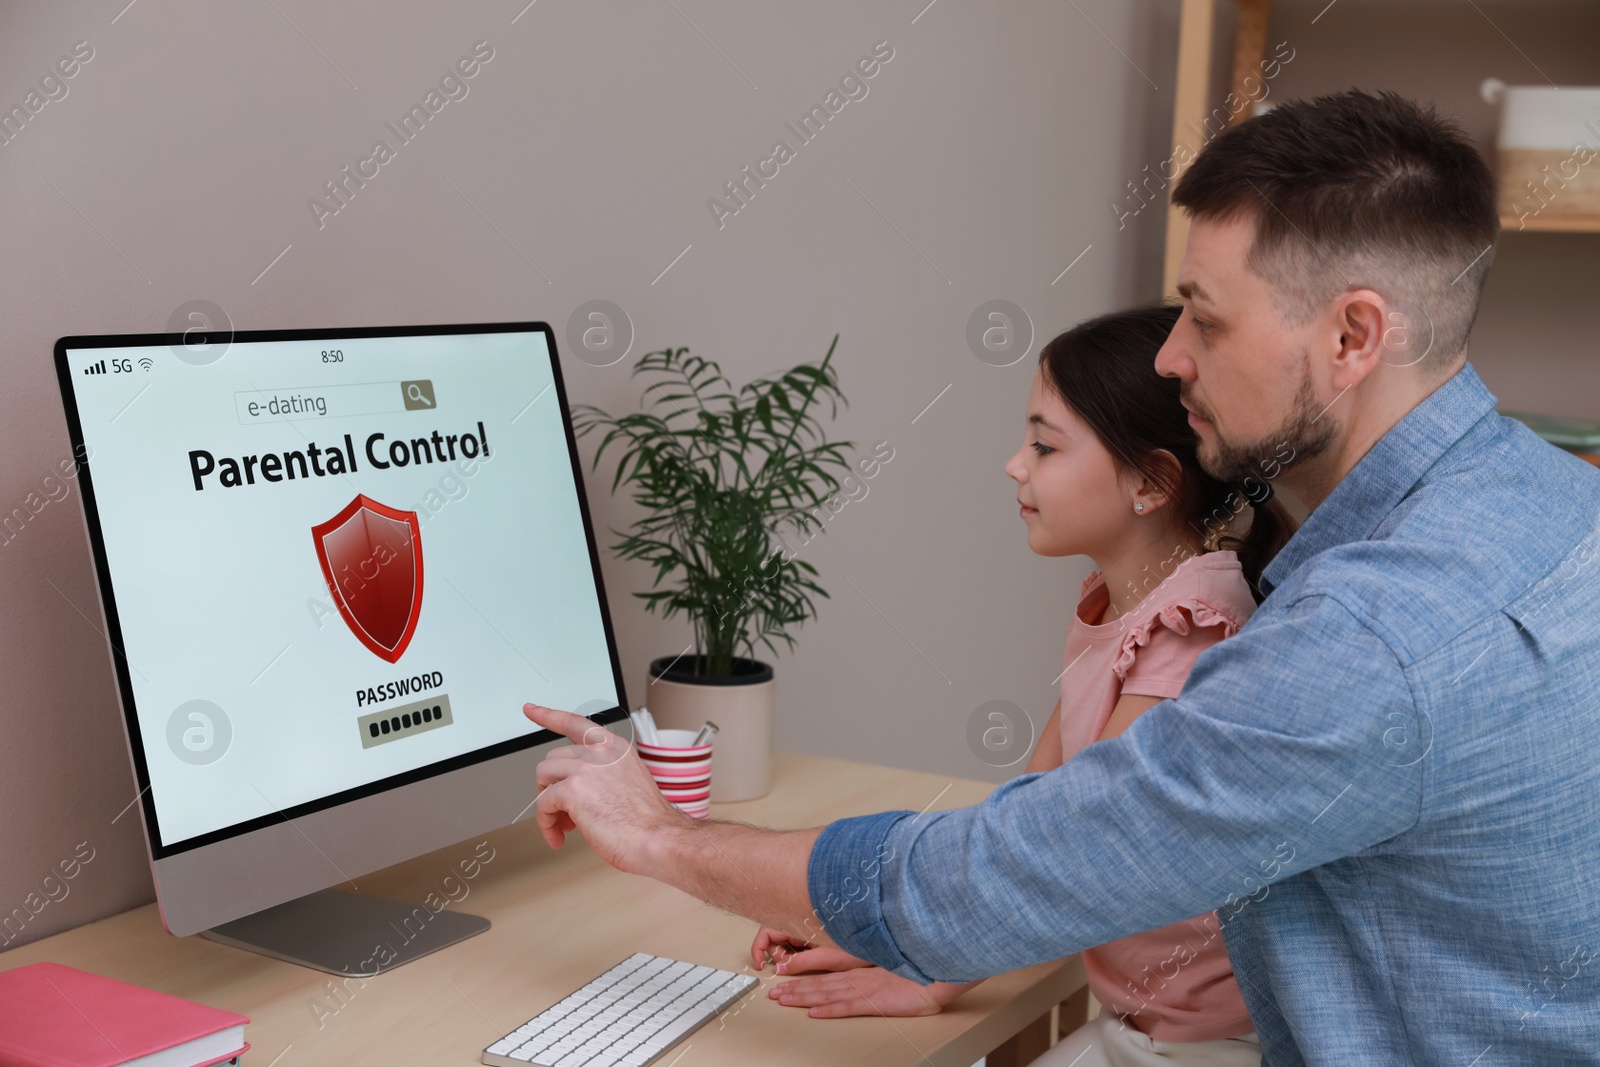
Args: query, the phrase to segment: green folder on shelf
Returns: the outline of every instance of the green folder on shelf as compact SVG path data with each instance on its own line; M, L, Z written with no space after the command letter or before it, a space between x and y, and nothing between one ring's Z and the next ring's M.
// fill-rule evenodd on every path
M1600 452L1600 421L1590 421L1503 410L1501 414L1522 422L1547 442L1571 451L1586 452Z

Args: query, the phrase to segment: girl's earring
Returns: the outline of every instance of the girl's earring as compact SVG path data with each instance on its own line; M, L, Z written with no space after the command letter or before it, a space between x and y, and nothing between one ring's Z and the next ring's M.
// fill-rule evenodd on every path
M1145 509L1145 504L1142 502L1136 502L1134 506L1136 511L1137 512L1142 513Z

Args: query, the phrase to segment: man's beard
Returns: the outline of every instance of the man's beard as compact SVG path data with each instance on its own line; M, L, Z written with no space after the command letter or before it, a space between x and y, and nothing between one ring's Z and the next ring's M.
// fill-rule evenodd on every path
M1208 445L1202 437L1197 450L1201 468L1224 483L1239 487L1248 477L1260 482L1276 477L1284 466L1313 458L1325 452L1335 440L1337 432L1334 422L1320 420L1327 407L1317 410L1308 357L1302 359L1302 377L1290 413L1278 430L1254 441L1241 444L1226 441L1207 411L1196 408L1192 401L1184 400L1197 414L1211 422L1215 440Z

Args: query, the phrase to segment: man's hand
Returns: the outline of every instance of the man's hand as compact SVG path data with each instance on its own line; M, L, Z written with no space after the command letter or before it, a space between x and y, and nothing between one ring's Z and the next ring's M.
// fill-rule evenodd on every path
M537 767L538 795L534 805L539 829L551 847L560 849L568 832L579 830L605 862L627 873L646 873L646 849L654 836L674 827L693 827L696 821L673 806L661 791L629 742L582 716L529 703L524 706L524 714L533 722L570 738L575 744L547 752Z
M836 1018L867 1015L906 1017L936 1014L974 983L961 984L937 983L927 986L897 976L876 965L840 972L804 977L777 983L768 989L768 997L786 1006L805 1007L812 1018Z
M871 962L851 955L833 947L820 947L767 926L761 926L751 947L751 951L756 970L764 970L768 954L773 959L775 973L796 974L808 971L841 971L872 966Z
M571 738L577 744L549 751L536 769L539 792L534 801L539 829L552 847L561 848L567 833L577 829L604 860L626 873L654 878L720 909L784 929L805 930L820 945L832 941L812 907L808 894L808 859L822 828L772 830L733 821L695 819L682 813L665 798L631 744L582 716L528 703L523 712L533 722Z

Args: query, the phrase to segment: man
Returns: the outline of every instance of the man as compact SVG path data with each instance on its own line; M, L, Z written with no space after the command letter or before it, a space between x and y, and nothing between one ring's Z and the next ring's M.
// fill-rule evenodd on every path
M1173 192L1193 222L1178 282L1185 309L1155 366L1180 379L1207 468L1258 496L1269 485L1293 492L1311 512L1261 578L1265 602L1241 632L1201 654L1182 692L1054 771L1016 776L978 806L939 813L890 812L789 833L679 817L622 741L576 716L529 706L529 717L586 743L552 752L539 767L538 823L554 846L576 826L614 866L669 882L719 907L860 957L922 984L990 976L1215 909L1268 1064L1567 1064L1600 1062L1600 634L1600 473L1503 417L1466 359L1466 342L1499 231L1492 177L1458 127L1394 95L1353 92L1282 105L1221 135L1202 151Z

